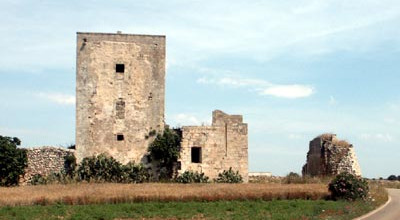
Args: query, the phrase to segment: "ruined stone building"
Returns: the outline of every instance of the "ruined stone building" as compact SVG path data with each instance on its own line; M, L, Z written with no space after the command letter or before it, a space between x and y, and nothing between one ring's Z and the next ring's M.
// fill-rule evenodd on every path
M338 139L335 134L323 134L310 141L309 150L307 154L307 161L302 170L303 175L318 176L327 176L336 175L342 172L348 172L355 175L361 176L361 172L359 164L352 144L351 144L346 141Z
M76 143L75 150L47 147L28 150L28 164L25 177L21 181L27 183L36 173L45 176L50 174L66 171L65 158L75 154L78 163L84 158L98 155L103 153L116 159L124 164L131 161L147 164L147 152L149 145L155 138L157 133L162 133L165 126L164 118L165 104L165 36L98 33L77 33L76 96ZM246 183L248 179L248 153L247 124L243 123L242 115L229 115L216 109L213 113L213 122L211 126L186 126L182 128L181 157L178 165L179 173L189 170L203 172L213 180L219 173L232 167L233 171L239 171Z
M94 33L77 33L77 42L76 101L76 155L78 163L85 157L106 153L123 163L131 161L146 163L146 155L149 144L154 140L156 133L160 133L164 130L165 74L165 36ZM191 126L183 127L183 135L181 144L180 173L187 170L201 171L211 178L215 178L217 174L232 167L234 171L238 170L246 182L248 178L248 155L247 126L240 115L228 115L220 111L213 111L213 122L211 126Z
M136 162L145 162L145 155L148 146L154 139L154 133L163 131L164 127L165 72L165 36L98 33L77 33L76 107L76 153L77 161L81 161L85 157L106 153L123 163L134 160Z
M35 175L48 176L54 173L66 172L66 162L65 157L74 155L74 150L67 149L60 147L55 147L46 146L38 148L27 148L27 166L25 169L25 174L20 180L21 184L25 184L31 180Z
M187 170L202 172L212 179L217 177L219 173L232 167L233 170L238 171L242 176L244 181L248 182L248 145L247 124L243 123L243 119L241 115L229 115L216 109L213 113L212 126L186 126L182 127L182 140L181 144L180 173L182 173Z

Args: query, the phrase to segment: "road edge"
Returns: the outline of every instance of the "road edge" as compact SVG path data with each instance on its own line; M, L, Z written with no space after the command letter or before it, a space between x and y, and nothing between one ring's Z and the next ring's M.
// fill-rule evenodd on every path
M355 220L361 220L370 216L376 213L386 207L391 201L392 200L390 195L388 195L388 199L387 202L376 209L370 212L359 217L352 219Z

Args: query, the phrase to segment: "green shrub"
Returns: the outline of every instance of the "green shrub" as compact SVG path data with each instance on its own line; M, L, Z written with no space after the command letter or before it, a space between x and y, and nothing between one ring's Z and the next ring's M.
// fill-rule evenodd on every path
M84 181L107 182L120 182L122 174L122 165L116 160L112 157L108 157L103 154L96 156L88 157L84 158L80 164L77 171L78 177L79 180Z
M294 184L305 183L305 178L304 178L298 174L294 172L290 172L289 174L284 177L282 182L286 184Z
M70 177L74 177L76 168L77 167L76 158L74 155L75 154L69 154L64 157L64 164L65 174Z
M40 174L36 174L30 179L29 184L33 185L37 185L56 184L65 184L74 182L74 179L68 175L67 175L63 172L59 173L53 173L47 176L43 176Z
M136 164L133 162L123 165L112 157L109 157L103 154L97 156L88 157L84 158L80 164L77 170L77 181L84 181L105 182L128 183L140 183L148 181L150 177L149 173L145 167L141 164ZM62 177L59 181L63 181Z
M397 180L397 177L394 175L390 175L387 179L391 181L393 181Z
M160 177L168 178L172 178L174 171L174 166L179 158L181 137L178 129L173 129L165 128L163 134L157 134L156 138L150 145L148 149L149 156L151 161L154 161L159 170L163 170Z
M338 175L333 179L329 185L329 191L331 192L331 196L333 200L342 199L349 200L366 199L368 194L369 189L367 181L359 177L358 177L346 172L345 172Z
M149 181L150 176L148 170L141 164L136 165L134 162L129 162L128 164L124 165L122 165L122 170L123 174L122 177L121 182L130 183L141 183Z
M32 177L29 182L32 185L40 185L47 184L47 182L46 178L45 178L40 174L36 174L33 176Z
M224 170L223 172L218 174L218 176L214 181L218 183L241 183L243 182L243 178L242 177L239 173L238 171L234 172L231 167L230 167L228 171Z
M179 183L207 183L209 179L209 177L205 176L206 175L202 172L200 173L196 171L197 172L189 171L185 171L185 172L178 176L175 181Z
M12 138L10 137L0 136L0 186L11 186L18 185L20 177L23 175L27 166L27 157L26 150L17 148L22 142L16 137Z

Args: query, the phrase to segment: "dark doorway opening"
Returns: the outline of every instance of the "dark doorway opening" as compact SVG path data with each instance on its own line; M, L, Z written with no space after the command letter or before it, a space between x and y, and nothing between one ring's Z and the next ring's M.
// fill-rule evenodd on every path
M192 147L191 150L191 162L194 163L201 163L202 161L201 151L201 147Z

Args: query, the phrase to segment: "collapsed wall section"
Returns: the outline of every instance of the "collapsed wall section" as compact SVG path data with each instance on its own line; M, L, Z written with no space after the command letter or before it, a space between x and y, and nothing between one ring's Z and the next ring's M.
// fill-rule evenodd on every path
M54 173L59 173L65 171L65 157L70 155L74 155L74 150L71 150L59 147L41 147L37 148L27 148L27 167L25 170L25 175L21 178L20 182L25 183L29 182L34 175L38 174L42 176L47 176Z
M318 176L331 176L336 175L343 172L347 172L357 176L361 176L361 171L354 149L353 145L346 141L337 139L336 135L332 134L323 134L310 141L309 150L307 154L307 159L306 163L303 167L302 172L303 175Z
M247 124L243 122L242 116L236 115L228 115L221 111L217 110L213 112L213 122L211 126L184 126L182 129L181 156L179 160L180 166L179 174L187 170L202 172L211 179L215 178L224 170L228 170L230 167L241 174L246 183L248 180L248 143Z

